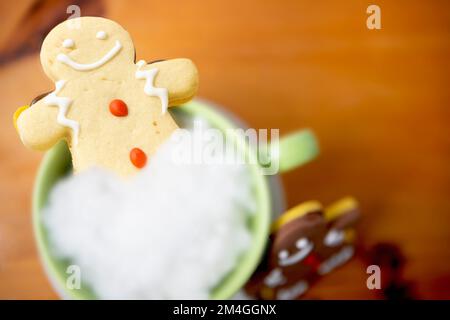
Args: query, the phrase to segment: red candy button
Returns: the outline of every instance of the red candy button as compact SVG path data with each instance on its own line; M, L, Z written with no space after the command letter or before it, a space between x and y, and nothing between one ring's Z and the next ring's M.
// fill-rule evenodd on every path
M128 108L126 104L126 103L119 99L114 99L116 100L111 101L109 107L111 113L115 116L119 117L123 117L128 115Z
M317 270L319 267L321 263L319 259L315 254L312 253L306 257L304 261L304 264L309 265L312 269Z
M146 165L147 159L145 152L138 148L133 148L130 152L130 159L134 166L140 169L141 168L142 168Z

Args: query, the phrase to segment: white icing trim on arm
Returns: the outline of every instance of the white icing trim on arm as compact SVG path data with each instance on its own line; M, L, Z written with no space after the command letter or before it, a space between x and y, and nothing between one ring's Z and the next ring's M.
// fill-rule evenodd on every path
M84 64L75 62L71 58L64 54L59 54L57 55L57 59L58 61L67 65L76 70L81 71L89 71L99 67L103 65L109 61L119 52L122 47L122 46L119 40L117 40L113 48L108 52L100 59L98 61L88 64Z
M140 70L146 63L143 59L137 62L138 71L136 71L135 76L138 79L145 79L146 81L144 88L145 94L151 96L156 96L160 98L162 110L162 114L166 113L168 106L168 92L166 88L155 88L153 84L155 76L158 72L157 68L146 70Z
M72 102L72 99L65 97L58 97L57 95L64 86L66 82L65 80L60 80L55 83L56 89L48 95L43 99L44 104L51 106L57 106L58 108L57 123L63 126L71 128L73 132L72 140L72 144L75 146L78 142L79 126L79 122L66 118L66 115L70 106Z

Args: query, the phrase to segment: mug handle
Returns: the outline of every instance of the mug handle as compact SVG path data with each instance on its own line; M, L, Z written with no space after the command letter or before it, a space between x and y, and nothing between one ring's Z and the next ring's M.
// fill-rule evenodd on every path
M281 138L279 144L279 172L284 173L292 170L307 163L316 158L319 153L319 146L315 135L311 129L303 129L302 130L296 131Z

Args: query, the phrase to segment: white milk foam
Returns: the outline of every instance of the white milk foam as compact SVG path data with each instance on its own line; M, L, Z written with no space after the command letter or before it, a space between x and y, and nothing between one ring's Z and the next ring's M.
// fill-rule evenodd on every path
M145 169L134 177L125 181L101 169L94 168L63 180L57 184L50 194L49 202L43 213L43 222L48 231L53 252L59 257L69 259L71 263L80 267L82 282L89 285L100 299L207 299L211 291L235 266L239 258L250 247L251 235L246 225L249 215L255 211L255 204L247 166L238 164L226 165L174 163L172 153L176 142L168 140L149 161Z

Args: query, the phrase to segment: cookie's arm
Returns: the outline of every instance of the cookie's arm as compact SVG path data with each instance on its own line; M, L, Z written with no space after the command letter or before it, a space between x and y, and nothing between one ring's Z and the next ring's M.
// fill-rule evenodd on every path
M58 110L59 109L43 104L42 100L33 104L29 107L22 107L17 110L14 116L14 120L17 130L24 145L30 148L38 150L47 150L67 134L67 129L56 122Z
M155 87L160 87L168 89L169 99L169 106L175 106L186 102L192 99L196 94L198 87L198 72L196 67L192 61L188 59L180 58L182 59L174 59L157 62L150 64L151 68L157 67L158 71L155 80Z
M357 202L354 198L350 197L346 197L332 204L325 209L325 216L326 220L330 223L333 228L339 229L343 229L353 227L360 218L360 213L359 206Z
M344 231L344 238L347 243L354 243L355 233L354 227L360 218L360 211L359 206L356 200L352 197L348 197L340 200L334 203L325 209L325 216L330 230L340 230Z

